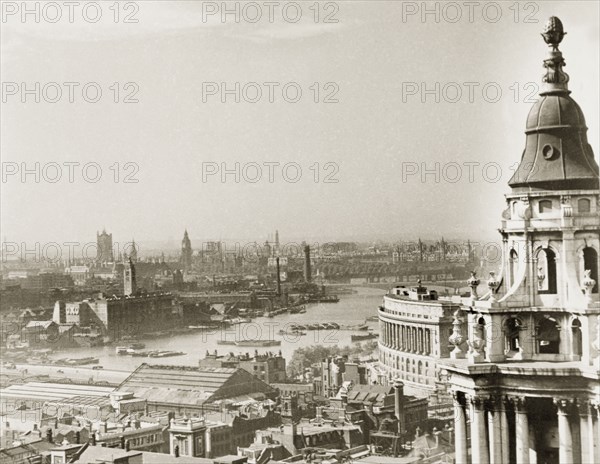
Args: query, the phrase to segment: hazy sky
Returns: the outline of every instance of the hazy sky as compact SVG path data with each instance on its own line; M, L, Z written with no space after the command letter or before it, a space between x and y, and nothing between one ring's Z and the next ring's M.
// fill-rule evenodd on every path
M568 33L561 46L573 96L586 114L589 142L599 156L599 2L530 2L515 9L515 2L481 2L470 21L468 8L459 1L461 19L456 8L440 8L440 18L411 14L422 2L346 1L320 5L319 18L315 23L313 2L300 2L302 17L294 24L295 6L279 1L271 23L267 6L258 1L263 17L251 24L258 10L246 7L238 17L201 16L222 2L143 1L121 5L117 24L109 2L100 2L102 18L93 24L94 9L76 10L70 24L66 6L59 21L52 23L56 10L41 11L41 20L9 13L22 2L3 2L2 61L2 237L10 241L94 240L97 229L107 228L118 241L180 240L186 226L193 240L263 238L277 228L283 239L346 239L372 237L493 237L499 223L508 181L525 145L524 123L542 76L547 49L540 34L549 15L560 16ZM203 171L224 166L233 171L239 163L240 182L230 173L222 183L220 173L203 178ZM246 91L237 104L232 94L222 103L220 85L233 90L236 82ZM81 91L86 82L89 100L99 85L103 93L97 103L85 102ZM40 82L39 104L32 93L23 104L22 82L31 90ZM16 169L34 169L37 161L41 178L10 174ZM441 175L437 183L434 175L405 175L426 168ZM434 91L422 103L421 84ZM74 103L69 103L68 82L74 82ZM69 162L75 162L73 183L69 182ZM92 183L97 165L103 170L98 182ZM62 178L53 184L57 165L62 168ZM134 90L137 103L122 102ZM299 102L292 103L297 88L303 90ZM262 168L262 177L255 183L257 166ZM138 23L122 22L129 13ZM327 14L338 23L324 23ZM255 104L256 87L263 91ZM269 102L269 82L275 93ZM116 165L121 176L115 184ZM472 183L467 163L472 163Z

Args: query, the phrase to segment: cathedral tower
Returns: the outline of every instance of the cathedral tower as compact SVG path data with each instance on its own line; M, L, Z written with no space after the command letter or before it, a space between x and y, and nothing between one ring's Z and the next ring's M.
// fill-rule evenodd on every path
M582 110L571 97L568 88L569 76L562 70L566 63L558 47L565 34L560 19L551 17L542 35L549 47L548 56L543 62L545 73L539 99L531 109L526 122L526 141L520 164L510 182L500 229L503 249L502 267L487 279L487 293L478 295L479 279L474 274L467 283L472 289L471 296L462 300L462 310L456 312L450 342L455 347L446 366L454 394L456 461L468 463L467 435L471 435L471 462L480 464L497 463L583 463L600 462L600 356L600 302L598 292L598 274L600 215L599 169L586 136L587 128Z
M108 234L104 228L102 233L97 233L97 255L96 260L98 264L105 263L114 262L112 234Z
M192 264L193 252L190 239L188 235L187 228L184 233L184 236L182 240L181 252L181 256L180 260L184 270L189 270Z

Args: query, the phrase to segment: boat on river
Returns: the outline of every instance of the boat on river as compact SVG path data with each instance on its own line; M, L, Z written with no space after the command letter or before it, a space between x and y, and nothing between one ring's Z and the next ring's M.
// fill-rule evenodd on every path
M217 340L217 344L220 345L236 345L236 341L230 340Z
M290 310L290 314L301 314L306 313L306 308L303 304L302 306L291 307Z
M159 358L167 357L180 356L187 354L181 351L177 351L163 350L165 351L158 350L160 351L156 351L149 353L148 357Z
M147 346L146 345L142 343L136 342L137 343L133 343L126 346L117 346L115 350L116 354L121 355L131 354L133 352L138 351L143 349Z
M291 329L287 330L279 330L278 334L281 335L286 335L303 336L307 334L307 332L302 330L296 329Z
M351 335L351 341L354 342L366 341L367 340L378 338L378 334L374 333L369 333L365 334L356 334Z
M339 297L336 295L313 295L309 296L308 302L313 303L336 303L340 301Z
M236 341L236 346L247 347L259 347L280 346L282 341L276 340L242 340L237 342Z
M359 324L357 325L342 325L338 328L341 330L364 331L366 331L370 328L365 324Z

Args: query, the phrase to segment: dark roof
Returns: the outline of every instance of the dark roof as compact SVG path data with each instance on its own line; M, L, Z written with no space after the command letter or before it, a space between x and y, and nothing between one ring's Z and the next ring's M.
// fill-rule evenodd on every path
M509 182L511 188L533 188L547 190L572 189L599 189L599 168L586 136L587 129L584 116L580 107L569 95L567 90L543 94L532 108L528 116L526 126L526 144L520 164Z
M39 439L41 440L9 448L5 448L0 450L0 457L8 457L17 456L25 453L38 454L49 451L55 447L55 445L47 441Z

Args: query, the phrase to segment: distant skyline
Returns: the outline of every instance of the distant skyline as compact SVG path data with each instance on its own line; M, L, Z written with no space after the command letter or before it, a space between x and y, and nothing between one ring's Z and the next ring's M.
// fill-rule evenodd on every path
M96 232L104 227L119 241L135 239L137 243L179 243L187 227L191 240L256 241L279 229L282 241L378 240L496 238L509 179L525 145L525 120L540 85L547 48L540 35L548 16L559 15L568 34L561 45L572 94L586 116L589 143L599 158L599 2L535 2L539 10L521 11L517 23L510 3L502 3L502 17L495 24L476 14L473 22L421 21L417 15L402 18L402 2L338 2L337 23L326 24L305 18L293 25L278 18L271 23L203 21L200 2L139 2L136 24L101 22L24 23L7 18L1 33L3 104L0 126L3 172L0 220L2 241L94 241ZM7 95L6 83L40 83L97 82L103 90L102 100L95 104L76 99L76 103L20 102L20 95ZM304 91L299 103L287 103L278 92L276 102L220 102L218 95L210 95L211 83L257 83L266 93L266 82L293 83ZM63 169L63 177L56 183L11 175L9 170L38 162L47 177L53 177L54 162ZM77 170L72 184L64 163L97 163L103 173L98 183L87 182ZM303 169L299 182L293 183L277 170L273 182L268 182L267 163L295 163ZM223 164L245 166L239 183L230 174L224 183L211 171ZM437 82L446 92L437 104L431 95L422 103L419 85L434 89ZM433 169L440 162L438 184L429 173L422 183L414 169ZM486 101L480 90L487 85L491 98L498 87L503 93L497 104ZM252 184L256 166L263 167L263 179ZM133 93L139 103L117 103ZM473 103L468 101L469 84L475 90ZM473 183L468 180L468 165L473 166ZM464 94L452 104L457 87ZM455 182L457 165L463 177ZM340 100L336 103L322 103L325 98ZM110 86L118 81L119 95Z

